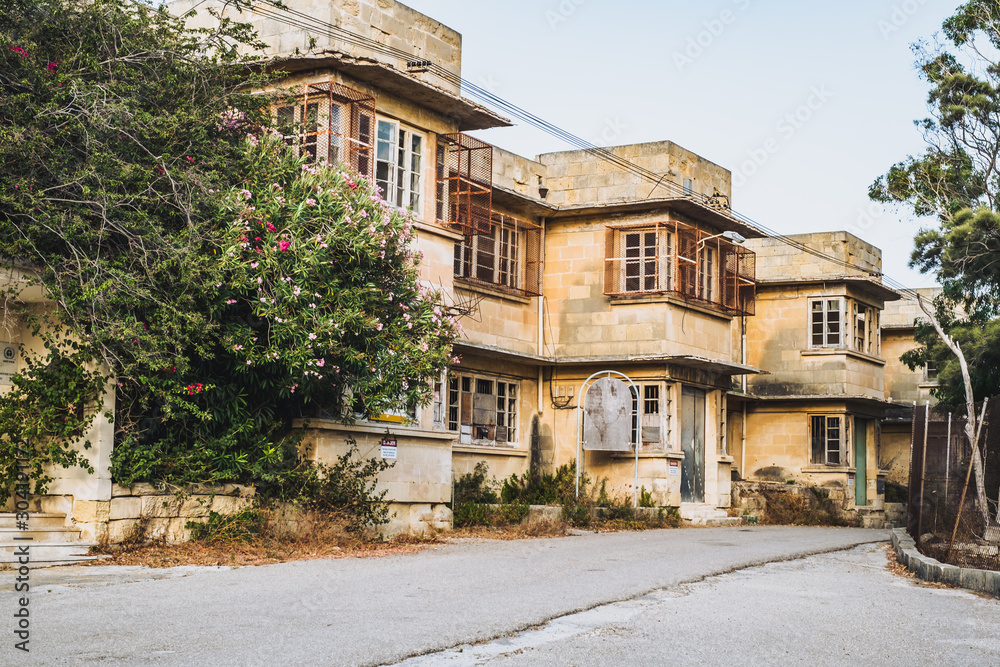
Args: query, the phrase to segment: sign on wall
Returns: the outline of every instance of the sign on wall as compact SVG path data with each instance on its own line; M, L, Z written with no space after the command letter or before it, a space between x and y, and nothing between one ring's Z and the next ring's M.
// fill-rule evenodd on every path
M17 373L18 357L18 346L12 343L4 341L0 341L0 385L8 385L12 384L12 377Z
M381 457L384 459L397 459L397 440L394 438L386 438L381 441Z
M619 379L608 377L596 380L588 389L584 398L584 426L583 431L584 449L589 450L625 452L632 450L632 396L628 385Z

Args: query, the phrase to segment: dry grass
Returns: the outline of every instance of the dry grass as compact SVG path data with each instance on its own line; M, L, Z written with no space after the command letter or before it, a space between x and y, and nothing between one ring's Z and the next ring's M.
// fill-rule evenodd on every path
M495 528L487 527L464 528L439 535L408 536L403 535L387 540L362 536L344 531L342 523L317 521L300 525L297 533L271 527L262 534L243 539L219 539L172 544L156 541L149 543L139 529L122 544L94 548L91 553L111 556L88 563L92 565L123 565L162 568L188 565L211 566L250 566L319 558L356 558L379 557L413 553L431 545L439 545L455 539L479 539L510 540L566 536L569 528L565 522L540 519L528 519L522 524Z
M91 553L111 556L89 563L93 565L137 565L159 568L187 565L222 566L262 565L282 562L320 558L375 557L416 552L428 545L442 543L437 535L415 537L401 536L386 540L345 531L343 522L312 520L300 521L295 532L279 526L278 522L269 522L260 534L230 538L219 538L193 541L176 544L167 544L162 540L149 542L139 528L120 545L101 545L92 549Z
M510 540L540 538L559 537L568 535L569 525L563 520L548 520L529 516L525 521L519 524L498 527L482 526L475 526L456 529L445 534L448 538L481 538L503 540Z

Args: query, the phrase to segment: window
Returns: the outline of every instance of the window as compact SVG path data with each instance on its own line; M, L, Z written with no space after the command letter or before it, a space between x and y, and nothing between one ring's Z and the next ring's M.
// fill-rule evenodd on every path
M454 247L454 273L455 277L530 296L540 294L540 226L495 212L488 232L467 234Z
M285 143L295 148L296 153L309 155L314 160L342 163L366 176L371 176L371 157L374 116L374 97L332 82L307 84L293 102L280 104L275 109L276 124L284 136Z
M938 380L938 370L936 366L933 362L929 361L925 363L923 371L923 382L929 384L936 384Z
M655 227L646 229L626 229L615 235L613 253L609 260L618 267L615 282L624 293L642 293L672 291L673 281L672 261L673 251L673 240L671 234L665 229Z
M811 301L811 347L843 347L843 321L844 313L843 300L839 298L833 299L820 299Z
M833 348L852 349L871 356L880 356L879 310L876 308L845 297L810 299L810 348Z
M375 182L382 190L384 199L391 204L420 214L424 145L424 136L393 121L378 119L377 126L376 156L375 165Z
M818 465L839 466L847 465L845 450L845 442L847 442L846 423L846 417L842 415L832 416L811 416L811 462Z
M447 429L459 433L459 443L492 446L517 446L518 425L517 415L519 384L494 377L463 375L452 375L448 381Z
M642 445L648 448L663 449L669 438L670 410L669 387L664 387L659 383L636 385L642 397L641 401L633 392L632 411L632 422L631 441L635 442L638 437Z
M714 302L718 268L716 260L716 252L715 248L705 247L700 254L699 281L699 297L705 301Z
M684 299L719 307L723 311L739 315L753 315L756 286L754 253L715 234L674 220L654 224L606 226L604 294L617 297L630 297L655 294L674 293Z
M854 349L860 352L874 356L878 356L879 352L878 312L876 308L853 302L854 322Z

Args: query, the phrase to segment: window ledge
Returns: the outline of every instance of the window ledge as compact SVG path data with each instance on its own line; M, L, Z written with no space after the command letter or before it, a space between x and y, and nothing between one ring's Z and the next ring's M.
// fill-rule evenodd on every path
M717 456L717 461L720 463L727 463L731 464L734 463L734 456L730 455L723 454Z
M855 473L856 471L855 467L843 466L810 465L801 468L801 472L806 473L818 474L827 473L836 473L840 474L849 473Z
M927 382L918 384L918 389L933 389L938 387L938 383L936 381L932 383Z
M464 238L462 234L439 223L435 222L428 222L416 221L416 230L438 235L456 241L460 241Z
M673 451L656 450L652 451L640 451L638 459L670 459L683 460L684 456L683 452ZM634 452L613 452L611 458L615 459L621 459L634 460L635 456Z
M308 424L307 428L313 429L376 434L381 435L398 433L413 437L442 440L455 440L458 436L450 431L432 430L390 422L357 422L353 424L345 424L336 420L313 418L309 419L297 419L293 421L293 428L301 428Z
M640 296L630 296L626 294L612 294L608 295L611 305L625 305L659 303L667 303L729 321L733 320L735 316L727 314L712 307L696 304L670 294L660 293Z
M481 283L468 281L456 276L454 280L455 287L459 289L475 292L523 304L529 304L531 299L528 297L512 293L500 288L491 288Z
M455 444L452 448L453 453L460 453L479 454L520 457L527 457L530 453L527 449L522 449L498 446Z
M886 366L886 360L881 358L862 353L846 348L814 348L816 349L800 350L800 356L829 356L842 355L851 357L879 365Z

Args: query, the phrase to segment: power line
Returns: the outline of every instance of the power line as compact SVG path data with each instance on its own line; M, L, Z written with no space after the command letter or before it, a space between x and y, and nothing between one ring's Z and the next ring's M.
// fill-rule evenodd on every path
M686 192L683 186L661 174L637 165L631 161L581 138L574 134L541 118L431 61L428 70L488 105L495 107L553 136L654 184L655 187L663 186L677 194L707 203L712 199L704 194ZM312 31L407 62L425 60L416 55L351 31L347 29L279 4L276 0L263 0L252 11L287 25L308 31ZM729 213L734 219L760 232L765 236L782 242L798 250L839 266L866 274L870 277L880 277L887 286L909 299L918 299L917 292L904 286L883 273L867 271L843 259L824 253L774 230L741 213L730 208Z

